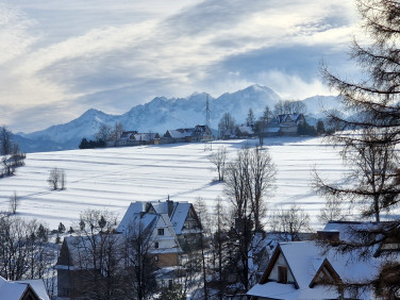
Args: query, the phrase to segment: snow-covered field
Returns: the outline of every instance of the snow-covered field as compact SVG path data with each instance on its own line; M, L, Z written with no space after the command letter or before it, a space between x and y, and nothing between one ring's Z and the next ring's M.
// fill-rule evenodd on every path
M218 176L207 156L211 153L211 144L180 144L85 150L76 150L27 154L24 167L18 168L15 176L0 179L0 210L9 210L9 197L15 192L20 200L17 212L21 217L34 218L49 225L53 230L61 221L67 228L78 221L80 212L88 208L97 209L106 209L114 212L121 218L131 201L164 200L169 196L172 200L194 202L198 196L203 198L212 213L216 197L223 196L223 185L212 181ZM312 177L312 168L317 167L322 177L334 180L339 178L344 169L337 149L322 145L320 138L265 138L265 143L271 154L278 171L274 195L268 199L270 211L296 203L311 215L313 227L318 228L316 216L324 204L324 200L311 191L310 184ZM51 191L47 181L50 170L56 167L63 169L67 177L67 189L62 191ZM224 145L232 157L245 143L255 144L257 140L234 140L212 142L213 151Z

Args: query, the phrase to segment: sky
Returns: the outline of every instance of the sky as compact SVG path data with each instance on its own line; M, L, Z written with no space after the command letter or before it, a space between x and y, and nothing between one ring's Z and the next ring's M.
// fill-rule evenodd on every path
M310 96L332 94L322 82L318 69L322 61L339 74L351 74L353 67L348 57L349 46L358 26L359 21L353 0L322 1L318 0L173 0L112 0L63 1L59 0L0 0L0 124L5 125L13 132L32 132L75 119L88 109L95 108L110 114L122 114L137 105L148 102L157 96L174 97L186 97L196 92L207 92L215 98L226 92L234 92L253 84L258 84L270 87L284 99L303 99Z

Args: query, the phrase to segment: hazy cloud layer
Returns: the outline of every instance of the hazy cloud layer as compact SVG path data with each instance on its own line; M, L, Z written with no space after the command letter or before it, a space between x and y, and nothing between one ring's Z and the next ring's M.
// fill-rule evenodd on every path
M215 96L240 89L254 83L269 86L283 97L296 99L328 92L319 80L318 64L323 60L346 72L350 70L345 55L357 22L353 1L341 0L331 4L324 1L298 0L279 1L251 0L229 0L212 1L189 0L166 1L162 0L140 1L117 0L53 1L8 0L0 3L0 36L2 40L0 47L0 117L3 123L8 124L13 131L31 131L45 128L50 125L68 121L92 107L111 113L122 113L135 105L149 101L153 96L184 97L196 91L208 92Z

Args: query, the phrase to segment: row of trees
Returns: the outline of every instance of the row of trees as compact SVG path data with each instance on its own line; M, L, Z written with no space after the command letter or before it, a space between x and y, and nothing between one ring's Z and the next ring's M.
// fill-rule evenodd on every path
M118 122L116 122L113 127L111 127L105 124L102 124L98 130L95 135L95 140L88 140L85 138L82 139L79 146L80 149L85 149L105 147L109 141L110 142L116 144L121 135L124 130L122 123Z
M18 143L14 142L12 133L8 129L5 125L0 126L0 156L2 156L2 163L4 168L4 172L0 172L0 177L5 176L10 176L14 174L16 168L20 166L24 165L24 160L26 156L25 154L21 152Z
M259 137L259 142L262 147L263 143L263 138L265 137L267 125L275 118L280 115L291 114L302 114L306 113L306 107L304 103L300 101L281 100L275 105L274 110L271 110L267 104L261 116L257 120L252 109L250 107L246 120L246 125L252 128L255 135ZM226 136L234 136L236 133L238 125L230 113L226 112L222 117L218 125L219 137L223 138ZM298 132L299 135L309 135L314 136L325 133L325 130L323 121L319 120L316 128L306 123L299 125Z
M14 215L2 214L0 217L0 275L8 280L13 280L36 279L40 278L44 279L47 288L50 295L55 295L55 287L53 279L53 268L58 251L54 245L49 242L49 230L35 220L29 221L25 221Z

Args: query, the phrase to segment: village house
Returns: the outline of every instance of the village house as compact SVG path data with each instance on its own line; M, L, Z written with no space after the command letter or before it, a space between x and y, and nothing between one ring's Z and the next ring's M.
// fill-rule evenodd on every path
M358 250L342 253L334 247L322 244L320 240L339 241L349 241L354 239L353 233L356 228L373 228L377 223L345 222L329 222L322 231L318 232L319 241L282 242L278 244L259 283L250 289L247 294L254 300L273 299L370 299L375 297L372 287L367 286L359 289L346 288L343 283L350 284L354 283L367 282L379 273L380 268L385 259L376 254L367 260L363 259ZM389 245L379 245L375 250L380 251Z
M160 261L168 260L172 257L164 259L163 257L169 248L173 248L177 242L179 247L186 252L198 248L200 241L200 237L202 233L202 226L198 217L192 204L187 202L176 202L169 199L165 201L153 201L145 202L139 201L131 203L120 224L117 229L118 232L124 232L132 225L139 216L155 218L159 220L155 224L153 232L153 240L158 249L165 249L159 253ZM178 258L176 256L173 261Z
M40 280L31 280L13 281L9 281L4 278L0 275L0 299L19 300L48 300L50 299L48 295L44 285L43 280L39 279Z
M237 127L236 128L236 134L235 134L237 138L246 138L253 137L254 135L254 131L252 126L242 125Z
M171 143L192 142L202 142L211 141L215 139L210 128L206 125L197 125L193 128L182 128L174 130L167 130L162 139L162 143Z
M118 146L132 146L143 145L158 144L159 142L160 137L158 133L140 133L136 131L126 131L121 134L121 135L116 144Z
M176 202L169 200L163 201L157 201L145 202L139 201L131 203L116 230L111 233L101 233L91 236L69 236L64 239L56 266L58 283L58 297L68 299L76 299L80 297L86 281L95 274L102 274L106 271L94 265L93 253L97 253L93 246L98 245L109 247L112 252L113 260L118 261L119 267L123 268L129 264L129 259L122 250L126 245L127 240L134 238L142 242L143 255L147 256L157 269L169 268L168 274L164 272L159 279L167 282L179 275L175 271L180 272L180 255L184 253L198 248L202 231L202 227L192 204L185 202Z
M305 118L303 114L285 114L281 115L276 116L278 117L273 118L271 122L267 124L264 131L265 135L270 137L273 136L294 136L298 135L298 126L306 122Z

